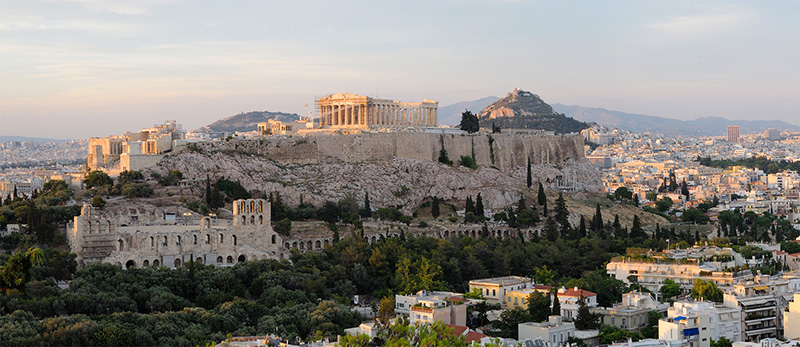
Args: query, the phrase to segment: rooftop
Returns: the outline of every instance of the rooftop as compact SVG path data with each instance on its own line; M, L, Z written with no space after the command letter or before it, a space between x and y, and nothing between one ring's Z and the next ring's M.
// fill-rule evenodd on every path
M471 285L473 284L480 285L500 285L504 286L511 285L519 283L534 282L531 278L519 276L504 276L506 277L501 277L482 279L472 280L468 283Z

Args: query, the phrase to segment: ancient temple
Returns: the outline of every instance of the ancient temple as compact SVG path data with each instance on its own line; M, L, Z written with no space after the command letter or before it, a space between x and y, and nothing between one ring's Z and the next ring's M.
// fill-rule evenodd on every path
M320 114L322 128L360 128L401 127L435 127L438 123L438 102L426 99L421 102L412 103L395 101L387 99L381 99L346 93L337 93L315 100Z

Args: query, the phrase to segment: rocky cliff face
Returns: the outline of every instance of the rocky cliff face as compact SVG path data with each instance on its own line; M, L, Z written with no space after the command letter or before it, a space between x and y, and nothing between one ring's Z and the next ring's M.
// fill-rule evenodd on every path
M377 134L308 136L304 137L252 139L199 143L168 155L152 170L164 174L171 170L179 170L188 178L204 181L207 176L213 179L224 177L238 181L248 190L267 192L277 191L287 203L295 205L302 200L319 206L327 200L337 200L349 194L361 200L368 191L374 207L402 206L405 212L413 211L429 198L435 196L445 200L461 201L480 192L486 208L501 208L517 201L525 187L528 158L532 164L533 179L552 189L560 185L593 192L602 188L599 172L583 157L583 143L580 136L558 136L478 135L470 136L412 133L385 133ZM456 164L462 155L474 157L479 169L445 165L437 162L442 147Z

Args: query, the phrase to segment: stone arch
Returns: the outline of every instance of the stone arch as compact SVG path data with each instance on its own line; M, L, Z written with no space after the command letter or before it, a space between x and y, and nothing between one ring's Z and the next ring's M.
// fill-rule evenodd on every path
M445 239L449 238L449 233L450 235L449 231L445 230L447 231L444 231L444 237Z
M148 267L150 265L149 260L145 259L142 264L143 267Z
M374 235L370 237L370 244L374 244L376 242L376 238Z
M262 225L263 225L263 215L259 215L259 224Z
M101 224L100 226L100 222L98 219L96 222L97 231L98 233L102 233Z
M321 249L321 244L320 240L316 240L315 244L315 248L319 249L320 247Z
M136 264L134 260L128 260L125 265L125 267L126 269L133 268L137 265Z
M150 247L154 247L155 244L155 240L153 236L150 236Z
M241 220L242 225L246 225L246 216L243 216L242 215Z
M176 258L174 261L174 266L177 267L181 265L181 260L180 258Z
M245 262L247 258L246 257L243 253L242 255L239 255L237 259L237 262Z
M276 235L274 234L272 235L271 236L271 244L276 244Z
M202 257L197 257L195 261L197 263L204 264L204 261Z
M193 235L193 244L196 245L197 245L197 235Z
M237 236L236 235L232 235L232 237L233 245L236 246L238 241L237 238Z
M118 242L118 251L123 251L124 249L124 241L121 239L119 239Z
M220 233L219 236L219 242L220 244L224 243L224 234Z
M178 235L176 241L177 245L181 245L181 237L182 236Z
M292 244L292 248L298 248L298 246L297 242L293 242Z
M329 246L329 240L325 239L323 243L325 247Z
M205 218L204 219L204 223L206 228L211 228L211 219L207 217Z
M222 256L218 256L216 260L216 263L220 264L223 263L223 258Z
M312 241L309 240L307 243L307 249L310 250L313 248L313 244Z
M160 266L160 261L157 259L155 259L152 264L154 264L152 265L156 267Z
M258 211L259 213L263 213L263 201L259 200L258 205Z
M211 240L210 234L206 234L206 237L205 244L210 244L210 240Z
M291 246L287 241L285 244L285 248L287 248L287 249L291 248Z
M251 212L255 211L255 202L251 200L250 203L250 208L248 212L253 213Z
M233 258L233 257L229 255L226 259L226 263L231 264L233 264L234 259Z
M299 249L303 250L305 247L305 243L303 242L299 242Z
M472 238L476 238L477 236L477 232L478 231L474 230L472 232Z
M250 224L253 225L255 224L255 217L256 216L252 215L250 217Z

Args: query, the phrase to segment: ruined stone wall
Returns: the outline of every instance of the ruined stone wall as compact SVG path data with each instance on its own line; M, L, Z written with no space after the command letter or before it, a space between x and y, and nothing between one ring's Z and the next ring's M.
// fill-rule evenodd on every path
M209 217L197 218L191 224L182 219L164 220L162 211L139 211L134 209L126 214L101 213L86 204L80 216L76 216L68 227L67 238L72 252L77 254L77 261L81 264L96 262L114 263L123 266L163 266L174 267L191 260L206 265L232 265L238 262L257 259L281 259L288 256L288 250L283 249L283 239L271 229L269 203L262 199L234 200L234 220L213 220Z

